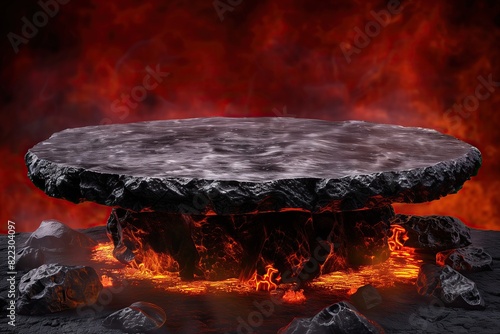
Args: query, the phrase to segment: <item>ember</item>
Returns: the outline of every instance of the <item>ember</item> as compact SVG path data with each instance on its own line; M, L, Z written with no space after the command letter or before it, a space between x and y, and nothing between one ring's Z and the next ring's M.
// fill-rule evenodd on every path
M101 283L104 288L108 287L112 287L113 285L113 278L107 275L101 275L101 280L100 278Z
M283 302L290 304L300 304L305 302L306 300L303 289L301 289L297 291L291 290L287 290L284 294L282 298Z

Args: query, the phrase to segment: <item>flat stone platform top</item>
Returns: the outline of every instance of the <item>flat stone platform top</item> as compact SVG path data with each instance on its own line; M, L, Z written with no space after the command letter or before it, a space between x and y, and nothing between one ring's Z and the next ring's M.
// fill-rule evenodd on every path
M48 195L76 202L89 201L138 211L147 210L173 212L229 214L274 211L293 208L317 212L325 209L348 210L373 207L393 202L419 202L431 200L458 191L466 180L476 174L481 162L480 152L474 147L457 139L429 129L369 123L360 121L332 122L319 120L281 117L277 118L203 118L119 124L68 129L54 134L28 151L26 161L29 178Z

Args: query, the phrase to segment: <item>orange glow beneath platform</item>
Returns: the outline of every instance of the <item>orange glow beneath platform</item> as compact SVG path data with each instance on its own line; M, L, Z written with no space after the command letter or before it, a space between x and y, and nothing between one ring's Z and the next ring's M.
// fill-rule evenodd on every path
M392 250L391 255L385 262L373 265L367 265L340 271L324 274L306 285L306 289L296 290L288 284L284 285L285 291L279 284L280 277L278 271L271 266L268 266L265 274L261 276L256 273L251 279L245 282L235 278L218 281L197 280L191 281L181 281L177 272L162 270L161 264L166 255L158 255L153 252L149 253L148 264L154 263L154 269L149 268L142 262L139 266L135 263L126 266L118 262L112 255L113 247L112 243L101 243L94 250L92 259L96 268L100 268L101 273L105 278L102 282L117 284L121 282L147 281L153 284L156 288L167 291L188 294L196 294L225 292L245 294L252 293L269 293L276 289L281 290L281 298L283 302L292 304L304 302L307 296L307 289L327 290L352 294L360 287L367 284L371 284L377 288L391 287L400 284L411 284L415 283L422 260L418 258L413 249L404 246L396 247ZM404 240L405 234L400 233L399 226L394 226L393 239Z

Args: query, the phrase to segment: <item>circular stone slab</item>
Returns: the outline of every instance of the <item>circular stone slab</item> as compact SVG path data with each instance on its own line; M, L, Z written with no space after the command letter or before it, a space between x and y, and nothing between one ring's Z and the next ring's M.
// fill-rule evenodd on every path
M235 214L280 211L292 208L314 212L351 210L376 207L394 202L421 202L433 200L458 191L466 180L476 174L481 164L481 156L478 149L457 139L429 129L377 124L359 121L334 122L295 118L198 118L83 127L61 131L30 149L25 158L29 176L35 185L51 196L76 202L91 201L110 206L116 206L135 211L156 211L193 214Z

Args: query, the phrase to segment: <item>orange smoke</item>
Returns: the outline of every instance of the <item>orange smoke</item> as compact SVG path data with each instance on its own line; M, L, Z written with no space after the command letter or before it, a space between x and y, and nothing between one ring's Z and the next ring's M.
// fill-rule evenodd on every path
M500 115L497 111L500 100L500 88L492 85L487 98L474 99L478 85L491 74L494 82L500 81L497 41L500 37L500 3L481 1L442 1L434 3L403 1L394 14L378 23L374 16L388 9L386 1L299 1L259 2L245 1L223 14L223 21L211 2L123 1L119 3L93 0L85 3L73 2L60 6L59 12L15 53L8 39L3 39L0 77L1 133L0 153L1 219L3 231L8 219L15 221L19 232L34 230L43 219L56 218L73 227L86 227L105 223L109 208L92 204L77 205L49 198L27 180L23 159L25 152L36 143L65 128L88 125L203 116L271 116L290 115L336 121L350 119L434 128L471 143L481 150L484 162L478 176L468 182L458 194L426 204L396 206L398 212L422 214L444 214L457 216L472 227L499 229L500 167L498 150ZM30 19L41 8L35 3L31 6L13 3L4 12L2 34L22 34L23 15ZM157 85L145 86L144 79L150 68L170 73ZM348 63L340 44L359 50ZM358 32L369 33L369 41L360 47Z

